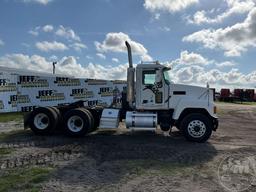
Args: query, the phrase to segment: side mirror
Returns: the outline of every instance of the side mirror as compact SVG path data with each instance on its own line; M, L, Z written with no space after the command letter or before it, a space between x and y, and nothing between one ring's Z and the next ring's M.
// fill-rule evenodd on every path
M156 71L155 82L158 83L162 82L162 70L161 69L157 69Z

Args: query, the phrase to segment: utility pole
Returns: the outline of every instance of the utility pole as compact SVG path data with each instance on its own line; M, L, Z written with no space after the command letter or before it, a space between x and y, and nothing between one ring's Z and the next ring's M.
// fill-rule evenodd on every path
M53 62L53 74L55 74L55 66L57 63L58 62Z

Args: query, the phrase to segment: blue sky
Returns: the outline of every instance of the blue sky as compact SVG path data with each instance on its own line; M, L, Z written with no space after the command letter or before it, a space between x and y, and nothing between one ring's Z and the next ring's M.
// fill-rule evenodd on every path
M40 71L50 71L52 60L58 60L57 72L82 77L117 79L124 79L127 65L127 56L124 44L124 40L130 40L134 53L134 62L138 63L142 60L157 60L173 67L171 75L174 82L201 85L207 82L217 86L245 86L254 87L256 83L256 72L254 60L256 41L256 26L254 22L256 15L256 0L218 0L212 1L202 0L89 0L3 0L0 3L0 65L9 67L24 68Z

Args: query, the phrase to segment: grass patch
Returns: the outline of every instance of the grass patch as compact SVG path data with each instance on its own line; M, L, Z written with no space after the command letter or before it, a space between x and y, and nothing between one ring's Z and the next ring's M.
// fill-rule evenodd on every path
M12 140L19 137L24 135L24 136L28 134L28 131L24 130L14 130L12 131L0 133L0 142L9 141L7 140Z
M13 113L1 113L0 116L0 122L4 123L6 122L15 121L22 120L23 118L23 113L19 112L15 112Z
M235 102L235 104L249 105L256 105L256 102Z
M190 165L181 163L171 163L163 161L149 160L140 160L132 161L133 160L125 162L126 167L127 165L128 170L130 170L137 175L141 175L146 174L149 170L151 173L151 171L159 173L165 175L174 175L178 173L183 173L190 172L190 169L192 169Z
M13 191L29 191L33 192L40 191L40 186L39 184L47 180L53 170L53 168L37 168L33 167L35 168L20 169L12 170L0 177L0 192Z
M0 159L1 157L2 156L7 155L12 153L13 151L13 149L1 148L0 149Z
M232 104L245 105L256 105L256 102L244 102L246 101L242 102L238 101L231 102L217 101L214 103L225 104Z

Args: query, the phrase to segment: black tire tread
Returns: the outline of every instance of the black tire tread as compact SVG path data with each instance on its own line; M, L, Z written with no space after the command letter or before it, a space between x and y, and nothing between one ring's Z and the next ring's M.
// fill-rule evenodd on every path
M64 130L66 134L66 135L75 137L79 137L84 136L89 133L92 128L93 123L90 114L82 108L76 108L69 111L65 114L63 120L64 118ZM77 132L74 132L70 131L67 125L68 120L72 115L77 115L81 117L83 119L88 118L85 120L89 123L86 125L84 125L84 127L81 131Z
M193 113L189 114L182 119L180 125L180 129L183 133L183 134L188 141L198 142L199 143L203 143L207 141L210 137L212 133L213 125L210 120L206 115L199 113ZM194 120L196 119L200 120L204 122L206 126L206 132L203 136L199 138L195 138L189 135L188 130L187 132L187 127L190 121Z
M95 131L94 130L95 124L95 120L91 112L88 110L84 108L77 108L81 110L82 110L89 115L89 116L91 120L91 126L89 130L89 132Z
M29 126L32 131L37 135L48 135L53 133L53 132L56 128L58 121L58 116L56 112L52 109L47 107L39 107L32 111L32 113L30 115L29 122ZM39 113L44 113L49 117L50 123L49 127L44 130L40 130L35 127L34 124L34 117Z

